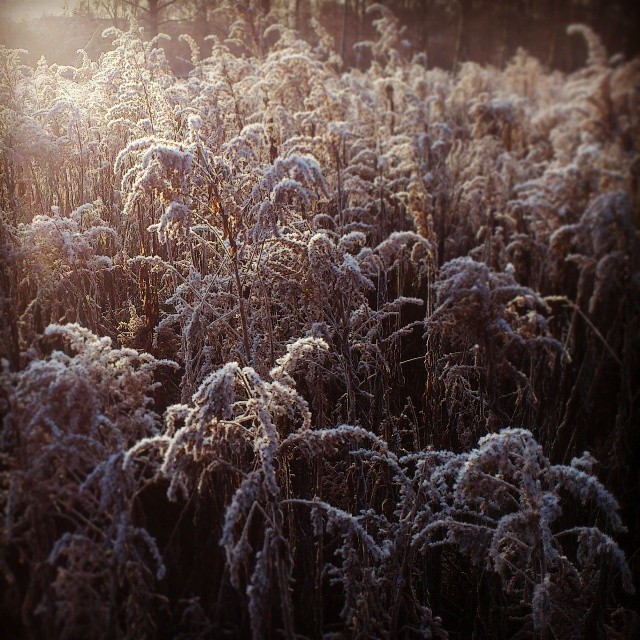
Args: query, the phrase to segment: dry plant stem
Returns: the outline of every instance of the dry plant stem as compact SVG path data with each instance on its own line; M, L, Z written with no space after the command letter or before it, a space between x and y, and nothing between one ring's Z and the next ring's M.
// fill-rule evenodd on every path
M560 302L568 306L585 321L588 326L602 343L609 354L620 367L622 367L622 362L619 357L596 326L592 322L579 306L565 296L546 296L545 299L550 302Z
M243 343L246 362L250 365L252 360L250 346L246 312L245 309L245 302L243 292L243 288L239 272L237 255L233 254L232 257L232 266L236 285L240 315L241 319Z

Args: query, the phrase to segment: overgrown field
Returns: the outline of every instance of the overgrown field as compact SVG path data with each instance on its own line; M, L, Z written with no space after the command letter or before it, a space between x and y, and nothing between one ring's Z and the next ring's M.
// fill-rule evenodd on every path
M319 28L313 44L245 12L232 27L233 44L212 40L205 55L188 36L182 39L194 69L188 78L174 77L158 41L141 41L137 28L106 33L116 46L97 61L82 56L78 67L22 66L19 52L0 49L2 167L0 177L2 427L0 438L0 632L4 638L222 638L634 638L640 626L633 589L640 572L640 308L640 60L609 59L594 32L576 25L590 47L587 65L572 75L550 72L523 51L502 70L465 62L454 74L430 67L426 55L406 57L398 24L386 10L377 14L378 40L359 45L368 67L343 71L331 38Z

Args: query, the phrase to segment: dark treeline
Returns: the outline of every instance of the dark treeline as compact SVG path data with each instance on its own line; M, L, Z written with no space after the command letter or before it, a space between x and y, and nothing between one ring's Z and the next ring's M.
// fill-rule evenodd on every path
M579 2L575 0L522 0L497 2L489 0L388 0L378 3L392 9L405 29L407 54L426 50L431 65L450 69L465 61L503 66L522 47L549 67L569 72L585 64L586 48L581 38L565 38L567 25L578 23L589 25L598 33L609 52L631 58L640 51L640 4L629 0ZM366 65L354 44L375 37L369 9L375 4L369 0L267 0L249 3L214 0L141 0L134 2L119 0L80 0L62 16L45 16L37 20L17 22L6 21L0 27L0 42L8 46L28 49L32 63L44 55L49 61L73 65L77 60L77 48L85 48L90 55L98 55L109 46L101 37L102 29L112 25L126 27L129 17L135 17L152 37L160 31L174 36L187 32L201 41L208 34L224 36L229 26L227 6L242 7L245 3L247 11L273 12L288 28L295 28L305 40L316 37L311 18L316 18L332 35L346 66ZM166 47L174 69L180 73L183 69L183 46ZM45 30L51 37L43 40L41 35Z

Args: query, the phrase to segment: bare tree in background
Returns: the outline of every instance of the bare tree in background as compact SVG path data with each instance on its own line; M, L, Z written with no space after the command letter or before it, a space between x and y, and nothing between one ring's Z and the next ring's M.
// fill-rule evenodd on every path
M76 12L95 15L116 21L131 16L141 21L148 31L148 35L152 38L157 35L161 26L171 21L183 19L188 20L198 15L202 15L202 11L218 4L214 1L198 0L81 0L76 6Z

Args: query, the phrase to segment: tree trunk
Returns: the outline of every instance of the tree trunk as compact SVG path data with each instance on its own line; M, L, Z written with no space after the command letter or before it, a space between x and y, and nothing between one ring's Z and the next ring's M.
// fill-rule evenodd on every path
M460 0L459 5L458 28L456 44L452 68L455 71L460 62L468 57L468 53L467 49L468 45L468 23L471 11L471 0Z
M147 18L150 40L159 34L159 0L148 0L148 14Z
M342 59L342 63L343 69L345 66L346 42L347 17L348 11L348 6L349 0L343 0L343 10L342 23L341 34L340 51L340 55Z

